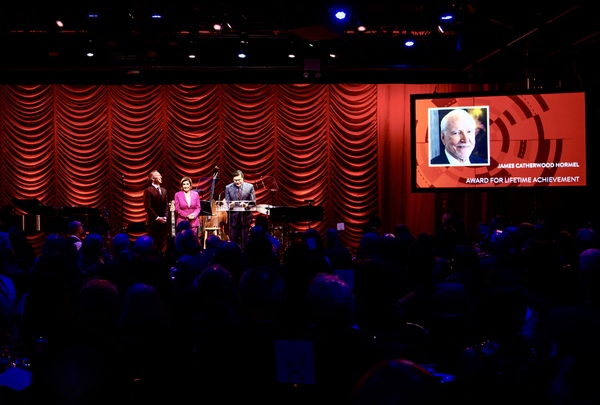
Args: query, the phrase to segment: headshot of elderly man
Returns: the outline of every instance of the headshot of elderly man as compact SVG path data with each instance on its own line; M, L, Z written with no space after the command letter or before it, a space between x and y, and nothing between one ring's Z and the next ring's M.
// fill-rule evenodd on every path
M479 165L488 163L485 159L471 154L476 146L477 122L464 108L457 108L447 113L442 119L440 123L440 138L444 148L439 155L431 159L430 164L435 165Z

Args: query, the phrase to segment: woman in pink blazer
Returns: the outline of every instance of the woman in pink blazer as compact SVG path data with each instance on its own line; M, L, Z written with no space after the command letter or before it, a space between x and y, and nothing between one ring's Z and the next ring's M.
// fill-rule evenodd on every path
M178 224L183 221L189 221L192 229L198 234L198 230L200 225L199 215L201 210L200 197L197 191L191 189L192 183L192 179L186 176L181 179L180 183L181 191L176 192L174 196L175 215L176 219L175 226L177 227Z

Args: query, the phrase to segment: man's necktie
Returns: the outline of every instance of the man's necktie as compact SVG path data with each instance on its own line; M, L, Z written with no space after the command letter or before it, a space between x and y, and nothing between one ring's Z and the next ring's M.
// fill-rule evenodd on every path
M241 185L238 189L238 200L242 200L242 188Z

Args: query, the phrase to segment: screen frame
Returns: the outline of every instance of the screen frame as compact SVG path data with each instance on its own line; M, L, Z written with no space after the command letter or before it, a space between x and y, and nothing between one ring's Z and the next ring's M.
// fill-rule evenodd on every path
M589 118L588 110L590 105L586 91L582 90L561 90L548 91L538 90L484 91L437 93L419 93L410 95L410 116L411 192L417 193L460 191L484 191L497 190L506 188L522 190L541 189L581 189L590 187L590 161L588 157L590 147L588 138ZM486 128L490 129L490 125L495 122L494 112L490 105L479 100L508 98L519 100L519 96L536 100L542 100L545 95L554 97L569 93L576 94L572 97L583 97L583 111L581 111L583 127L583 133L580 137L584 142L585 148L583 156L585 167L583 171L583 184L576 183L554 184L507 184L501 185L490 183L468 185L457 181L456 185L434 186L423 186L423 181L418 180L424 176L418 165L425 161L422 153L423 136L427 138L426 142L430 143L430 132L431 118L427 112L428 119L425 135L423 131L423 123L417 128L417 115L424 116L424 111L417 111L417 108L423 109L423 102L431 101L432 105L426 108L441 109L449 109L461 108L466 109L482 107L488 107ZM475 166L489 166L479 170L487 170L490 174L493 170L498 171L499 165L494 159L494 151L490 146L490 140L493 136L491 130L487 134L488 165L467 164L467 168ZM454 167L446 164L436 165L428 161L426 166L450 173L465 169ZM430 160L432 156L431 145L427 145ZM464 99L474 99L472 103L465 103ZM432 131L437 138L440 129Z

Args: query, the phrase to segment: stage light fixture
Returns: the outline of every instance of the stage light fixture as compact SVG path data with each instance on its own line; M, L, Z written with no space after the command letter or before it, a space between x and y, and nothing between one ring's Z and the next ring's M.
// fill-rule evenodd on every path
M339 11L335 12L335 18L341 21L345 19L347 15L346 14L344 11Z

